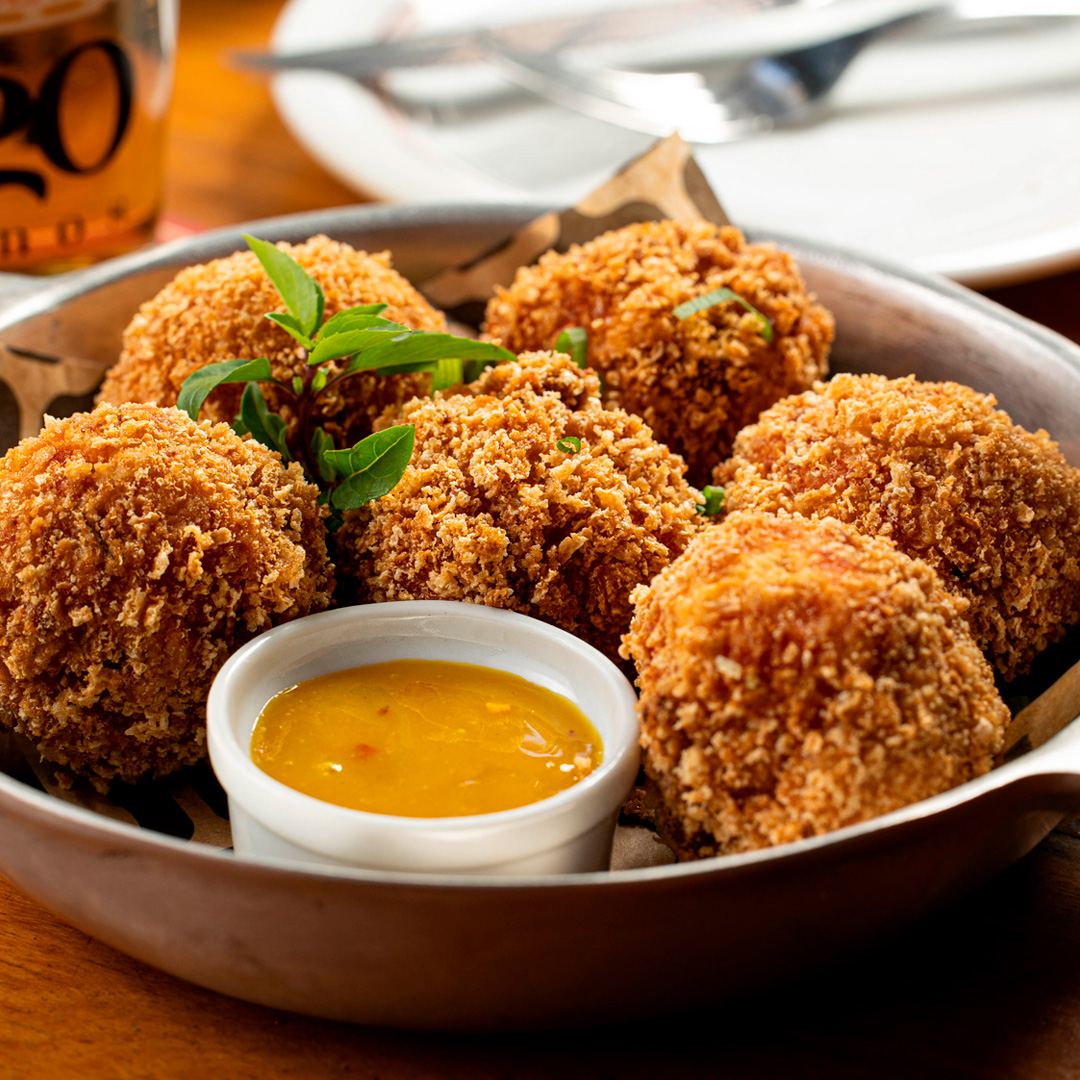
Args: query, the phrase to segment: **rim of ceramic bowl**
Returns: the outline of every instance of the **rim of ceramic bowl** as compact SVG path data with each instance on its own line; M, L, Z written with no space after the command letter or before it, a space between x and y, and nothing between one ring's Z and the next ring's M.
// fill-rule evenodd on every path
M458 601L418 600L348 606L303 617L263 632L232 655L214 679L207 706L207 736L210 761L224 789L252 818L295 844L329 857L342 858L339 844L311 842L310 826L300 823L312 818L346 844L363 836L391 839L411 837L418 843L440 843L452 836L461 844L477 842L493 834L511 831L525 842L534 835L558 828L572 836L598 824L621 806L637 774L639 758L636 697L626 676L601 652L566 631L520 613ZM538 643L586 669L579 677L563 676L567 688L579 687L583 678L600 695L609 723L576 701L595 728L610 727L601 764L578 783L544 799L493 813L425 818L376 813L334 805L298 791L266 774L251 758L250 745L254 714L246 684L260 671L276 671L287 657L301 666L344 646L369 642L381 635L405 641L455 640L479 646L501 645L504 653L529 658L526 643ZM556 670L552 656L534 660L534 668ZM305 646L305 642L334 633L334 641ZM511 669L490 664L479 654L474 664L501 670ZM588 824L574 825L585 813Z

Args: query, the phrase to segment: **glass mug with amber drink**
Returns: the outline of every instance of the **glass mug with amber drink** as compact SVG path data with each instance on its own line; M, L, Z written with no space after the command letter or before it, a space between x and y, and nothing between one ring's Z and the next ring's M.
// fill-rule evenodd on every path
M47 272L67 269L136 247L150 238L160 206L165 122L171 89L177 13L176 0L0 0L0 271Z

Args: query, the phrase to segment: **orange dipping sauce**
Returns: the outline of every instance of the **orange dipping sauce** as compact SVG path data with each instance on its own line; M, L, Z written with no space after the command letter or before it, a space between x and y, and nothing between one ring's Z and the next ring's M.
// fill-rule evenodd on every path
M288 786L320 800L368 812L423 818L465 816L499 811L539 801L575 784L602 763L601 737L577 706L566 698L514 675L474 665L424 660L400 660L336 672L305 681L276 695L262 710L252 737L251 758L263 771Z

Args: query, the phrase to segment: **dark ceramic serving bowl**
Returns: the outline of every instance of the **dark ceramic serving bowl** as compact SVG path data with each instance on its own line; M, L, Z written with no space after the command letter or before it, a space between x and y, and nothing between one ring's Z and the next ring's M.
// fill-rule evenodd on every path
M775 849L681 865L560 877L478 878L379 872L330 872L243 859L104 818L57 800L0 772L0 874L72 924L124 952L201 985L251 1001L329 1018L427 1029L491 1029L628 1019L627 990L646 974L651 984L681 988L671 1001L703 1001L776 980L900 926L970 890L1030 851L1067 811L1080 809L1080 724L1073 724L1042 746L975 781L873 821ZM1050 431L1073 464L1080 464L1080 348L950 283L786 238L775 238L796 255L812 288L837 317L833 369L956 380L994 395L1017 423ZM396 267L417 282L490 246L540 211L540 207L353 208L294 216L206 234L45 283L10 282L26 294L0 316L0 341L18 353L59 357L69 375L90 385L117 354L121 332L135 310L182 266L239 250L243 231L297 242L319 231L369 250L391 249ZM0 402L0 425L14 422L10 403Z

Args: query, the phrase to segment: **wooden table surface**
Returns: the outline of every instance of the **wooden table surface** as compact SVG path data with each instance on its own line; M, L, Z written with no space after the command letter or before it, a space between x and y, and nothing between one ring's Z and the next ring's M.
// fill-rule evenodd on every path
M525 1036L453 1037L381 1031L313 1020L224 998L156 971L85 937L0 880L0 1078L68 1076L94 1080L189 1078L210 1067L223 1077L251 1078L350 1076L383 1080L702 1075L738 1078L1063 1078L1080 1076L1080 838L1068 829L1056 832L1012 870L950 910L898 937L802 981L738 1003L703 1009L681 1002L672 1018L652 1017L625 1028ZM277 120L265 85L221 66L223 49L264 43L282 0L183 0L179 59L167 167L166 216L193 229L358 201L306 155ZM1080 342L1080 272L990 292L991 297ZM656 987L658 1003L678 998L678 987Z

